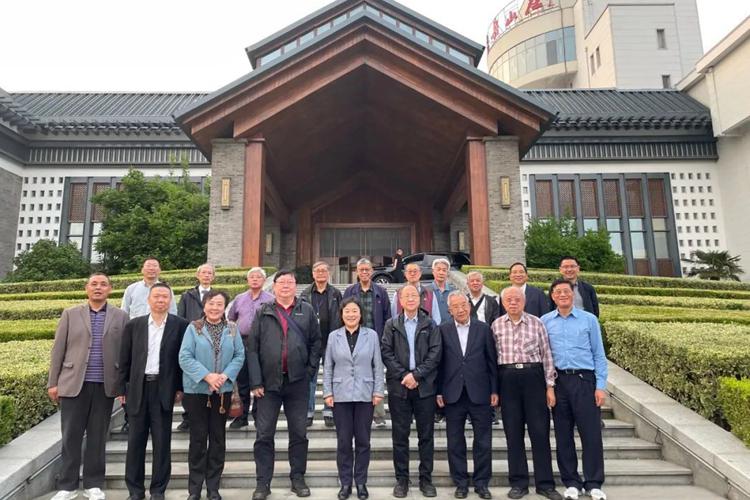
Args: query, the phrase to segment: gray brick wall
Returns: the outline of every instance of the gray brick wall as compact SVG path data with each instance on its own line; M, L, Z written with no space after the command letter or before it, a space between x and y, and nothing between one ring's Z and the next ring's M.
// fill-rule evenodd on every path
M18 227L19 208L22 188L22 177L0 168L0 211L3 215L0 219L0 278L4 278L13 268L13 260L15 253L15 246Z
M296 267L296 243L297 227L296 214L291 217L290 226L291 226L289 231L285 231L281 233L281 243L280 268L293 269Z
M508 266L516 261L525 262L525 250L523 224L523 218L518 147L518 138L509 136L485 138L489 211L491 258L491 265L496 266ZM510 181L511 207L502 209L500 195L500 176L508 176Z
M237 267L242 265L242 226L244 202L244 169L246 140L217 139L213 141L212 166L211 172L212 180L212 187L210 197L210 213L208 243L208 260L215 265ZM223 178L231 178L231 208L227 210L221 209L221 183Z
M280 222L272 215L266 212L264 220L264 230L266 234L271 233L272 235L272 254L264 253L263 258L263 266L273 266L280 269L281 250L282 240ZM265 235L264 237L263 243L265 249Z
M440 252L450 251L451 247L450 235L448 230L444 226L442 220L442 213L438 210L433 210L433 251Z
M468 220L468 209L466 206L454 215L454 216L450 226L450 247L451 251L459 251L458 232L463 231L465 235L465 242L466 248L464 251L471 253L471 241Z

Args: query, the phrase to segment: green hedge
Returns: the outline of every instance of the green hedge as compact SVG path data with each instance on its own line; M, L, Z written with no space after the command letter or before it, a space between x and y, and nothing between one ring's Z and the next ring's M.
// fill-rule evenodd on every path
M14 400L10 397L6 396L0 396L0 446L4 445L12 439L13 435L13 428L16 416Z
M87 297L85 290L81 289L76 291L54 291L4 294L0 294L0 303L8 301L26 301L49 300L77 300L84 301ZM237 293L244 291L247 287L246 283L236 284L226 284L221 283L213 285L218 289L226 290L229 294ZM173 291L179 300L179 295L194 287L194 285L187 286L181 285L172 287ZM110 299L115 299L122 298L124 294L124 289L113 289L110 295Z
M725 417L729 425L732 432L743 441L746 445L750 447L750 379L745 379L739 380L735 378L724 377L719 380L718 398Z
M609 346L609 356L612 361L686 406L719 424L723 423L723 415L718 397L720 377L750 377L750 327L746 325L723 325L704 323L695 324L622 322L608 321L606 325L606 333Z
M599 294L598 299L600 304L651 306L680 307L702 309L725 310L750 310L750 301L742 301L710 298L690 297L670 297L656 296L634 295L619 295Z
M9 342L0 344L0 396L7 396L13 399L16 411L16 417L12 429L12 437L16 437L56 411L55 405L49 400L46 389L52 344L52 340L35 340L37 341Z
M0 320L34 320L58 318L64 309L81 303L81 300L37 300L35 301L10 301L0 302ZM120 299L115 299L110 302L117 306L121 303Z
M58 319L46 319L42 320L0 320L0 343L18 340L30 340L53 339L57 327Z
M714 323L729 324L750 325L750 311L714 310L704 310L685 308L654 306L641 306L601 304L600 309L600 319L604 324L613 321L632 321L670 323Z

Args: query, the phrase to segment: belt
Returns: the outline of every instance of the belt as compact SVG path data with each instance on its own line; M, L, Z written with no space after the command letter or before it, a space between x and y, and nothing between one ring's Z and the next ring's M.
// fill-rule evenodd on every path
M159 377L159 375L157 374L145 374L144 380L146 381L144 382L153 382L158 381Z
M537 368L542 366L542 363L537 362L535 363L521 363L507 364L503 364L499 365L499 368L508 369L524 369Z
M593 370L585 369L562 369L556 368L558 375L575 375L585 373L591 373L595 372Z

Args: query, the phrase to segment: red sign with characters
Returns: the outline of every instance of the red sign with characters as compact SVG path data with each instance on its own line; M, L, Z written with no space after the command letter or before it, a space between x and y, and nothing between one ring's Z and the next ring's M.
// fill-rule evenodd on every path
M488 30L487 39L488 47L492 44L517 23L522 21L529 17L547 12L559 8L558 0L513 0L503 8L492 21Z

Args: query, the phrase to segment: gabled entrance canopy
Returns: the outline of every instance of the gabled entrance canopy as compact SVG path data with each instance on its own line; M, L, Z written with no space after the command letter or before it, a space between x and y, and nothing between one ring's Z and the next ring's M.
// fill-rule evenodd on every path
M448 219L470 200L469 193L477 190L476 209L487 212L486 194L469 180L469 143L487 136L516 136L521 157L531 146L552 118L552 114L520 93L475 68L483 48L389 0L345 0L334 3L246 50L255 70L181 112L174 118L202 151L211 158L214 139L249 140L245 164L243 263L259 263L263 213L265 204L287 229L291 214L298 213L297 260L301 264L313 258L312 243L301 231L314 223L313 203L328 193L336 193L356 179L380 184L422 214L422 226L428 223L433 210L441 210ZM474 222L488 219L471 212L473 261L488 260L489 239ZM421 250L432 249L432 233L421 226L417 243ZM475 155L476 179L483 179L484 157ZM258 179L259 189L248 185L248 179Z

